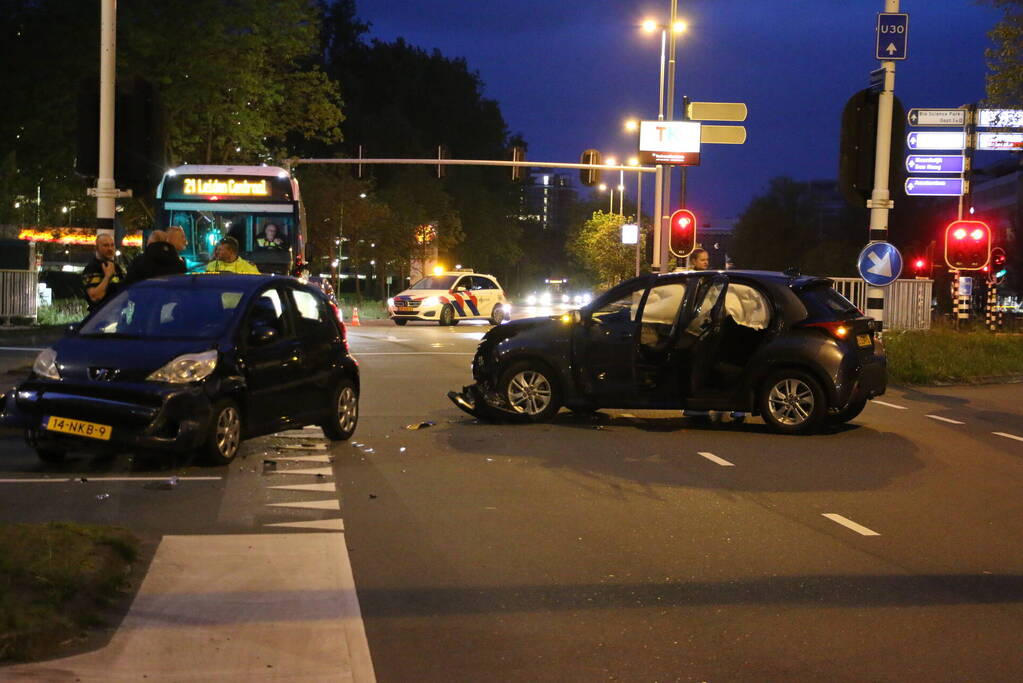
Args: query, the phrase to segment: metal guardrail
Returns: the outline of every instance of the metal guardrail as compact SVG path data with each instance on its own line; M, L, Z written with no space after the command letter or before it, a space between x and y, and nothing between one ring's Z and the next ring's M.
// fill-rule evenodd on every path
M890 330L925 330L931 328L932 289L934 280L926 279L904 279L897 280L887 287L884 315L884 328ZM836 290L855 304L861 311L866 310L867 283L860 278L830 278L833 282Z
M34 271L22 270L0 270L0 320L7 321L14 317L36 319L38 312L37 290L38 286L38 273Z

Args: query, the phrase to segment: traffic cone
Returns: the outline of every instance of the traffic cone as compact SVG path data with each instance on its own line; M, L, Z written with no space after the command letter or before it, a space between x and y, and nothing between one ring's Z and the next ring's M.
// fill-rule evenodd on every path
M352 314L351 319L349 326L360 326L361 324L359 317L358 309L359 308L355 307Z

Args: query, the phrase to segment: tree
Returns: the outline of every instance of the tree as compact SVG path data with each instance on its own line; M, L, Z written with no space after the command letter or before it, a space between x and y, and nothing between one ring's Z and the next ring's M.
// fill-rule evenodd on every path
M994 46L986 50L987 63L990 72L987 77L987 103L991 106L1019 107L1023 100L1023 0L987 0L992 4L1004 11L1004 17L988 34Z
M610 287L634 275L635 271L635 246L621 244L621 226L627 222L626 217L618 214L595 211L570 238L567 247L569 253L580 266L589 271L600 287Z

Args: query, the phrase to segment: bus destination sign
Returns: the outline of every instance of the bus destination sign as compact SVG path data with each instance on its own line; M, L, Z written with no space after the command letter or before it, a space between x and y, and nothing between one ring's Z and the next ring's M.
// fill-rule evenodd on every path
M206 195L264 197L270 195L270 188L266 179L207 178L199 177L183 177L182 182L182 192L186 195Z

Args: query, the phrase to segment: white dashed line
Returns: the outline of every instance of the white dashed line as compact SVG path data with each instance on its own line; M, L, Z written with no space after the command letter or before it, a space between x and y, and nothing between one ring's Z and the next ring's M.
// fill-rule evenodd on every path
M276 447L281 449L292 450L319 451L327 450L327 445L322 443L302 443L300 444L288 444Z
M935 420L957 425L961 425L965 424L964 422L952 419L947 418L940 416L931 414L927 414L926 417Z
M331 456L327 455L295 456L288 456L280 455L269 459L280 461L301 462L331 463Z
M1001 432L992 432L992 434L1011 439L1023 442L1023 437L1007 433Z
M841 515L830 513L825 513L823 516L864 536L880 536L879 533L856 523Z
M717 456L712 453L706 452L698 452L698 456L699 455L721 466L732 467L734 466L734 464Z
M872 402L881 405L895 409L904 410L908 409L906 407L874 399Z

